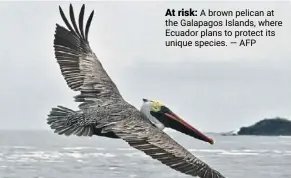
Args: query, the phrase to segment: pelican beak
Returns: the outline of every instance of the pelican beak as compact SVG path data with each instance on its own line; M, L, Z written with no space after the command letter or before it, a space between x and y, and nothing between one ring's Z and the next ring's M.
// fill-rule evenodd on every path
M193 137L200 140L207 142L211 144L214 144L214 140L208 137L197 129L192 126L186 122L181 118L171 111L167 111L164 115L168 119L165 119L164 117L163 122L166 122L165 126L167 127L167 126L178 131Z

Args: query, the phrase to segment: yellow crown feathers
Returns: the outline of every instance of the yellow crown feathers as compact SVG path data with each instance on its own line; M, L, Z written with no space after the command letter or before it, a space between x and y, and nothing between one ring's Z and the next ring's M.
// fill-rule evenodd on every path
M158 101L152 101L151 100L152 104L151 110L156 112L161 110L162 105L163 106L162 102Z

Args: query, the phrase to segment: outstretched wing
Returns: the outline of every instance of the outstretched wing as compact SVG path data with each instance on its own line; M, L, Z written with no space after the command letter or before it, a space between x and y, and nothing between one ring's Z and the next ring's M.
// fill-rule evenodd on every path
M226 178L216 170L213 169L205 163L200 160L180 145L164 132L161 130L155 127L145 120L141 114L140 119L133 118L124 122L120 123L111 129L115 134L126 141L131 146L141 151L155 159L177 171L181 172L188 175L197 176L201 178Z
M55 56L60 67L62 74L70 88L75 91L80 91L80 94L74 97L76 102L83 102L78 106L81 108L89 107L93 105L101 105L106 103L109 101L113 101L123 99L113 81L110 78L102 66L102 64L91 49L88 40L88 36L90 25L94 14L93 10L89 17L84 32L83 25L85 5L82 6L79 16L79 26L77 26L72 5L70 3L70 18L73 28L70 24L60 6L59 8L60 14L67 27L67 29L57 24L56 29L54 43Z

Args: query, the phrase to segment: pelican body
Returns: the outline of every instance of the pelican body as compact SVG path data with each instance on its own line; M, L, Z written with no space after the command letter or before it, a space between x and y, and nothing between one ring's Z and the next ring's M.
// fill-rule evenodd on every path
M93 136L93 135L124 140L131 146L141 151L173 169L192 176L197 176L201 178L225 178L220 173L197 158L166 134L163 130L166 126L200 140L213 144L213 140L200 132L182 119L160 102L147 99L143 99L143 103L140 111L124 100L115 84L110 78L102 66L100 61L90 47L88 40L88 35L94 12L91 13L84 28L84 19L85 5L83 5L80 11L77 25L72 5L70 5L70 17L71 25L65 15L61 7L59 7L60 14L67 28L56 24L56 29L54 43L55 56L60 68L62 74L68 86L73 90L80 93L74 97L76 102L80 102L78 112L62 106L53 108L47 118L47 122L56 134L62 135Z

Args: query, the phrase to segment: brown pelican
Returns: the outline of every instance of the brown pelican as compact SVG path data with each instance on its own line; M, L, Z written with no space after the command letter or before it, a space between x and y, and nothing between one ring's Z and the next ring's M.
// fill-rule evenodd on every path
M81 102L78 112L61 106L53 108L47 118L47 122L55 133L62 135L92 136L93 135L122 139L132 146L173 169L189 175L196 176L203 178L224 178L221 174L197 158L175 141L162 130L166 127L171 128L203 141L213 144L213 140L200 132L175 114L167 107L159 102L146 99L143 99L143 104L140 111L124 100L119 91L102 66L100 61L90 47L88 40L88 34L94 11L90 14L84 30L83 20L84 16L85 6L81 8L77 25L74 15L73 7L70 4L70 18L72 27L60 6L59 8L61 16L67 28L61 26L56 23L56 29L54 43L55 56L65 80L67 84L72 90L81 92L75 98L75 102Z

